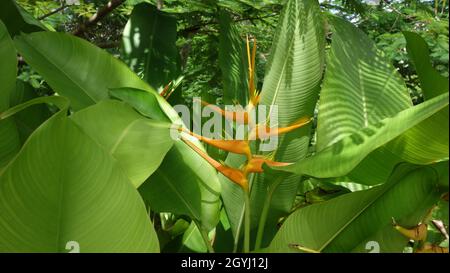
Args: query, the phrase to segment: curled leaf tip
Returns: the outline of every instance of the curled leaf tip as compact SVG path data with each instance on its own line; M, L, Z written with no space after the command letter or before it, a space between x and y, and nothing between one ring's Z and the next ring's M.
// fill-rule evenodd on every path
M446 247L440 247L442 246L434 245L429 243L425 243L423 246L415 251L417 253L449 253L449 249Z
M427 235L427 225L423 223L420 224L413 228L409 229L405 228L401 226L396 223L394 223L394 228L398 231L403 235L408 238L415 241L422 241L426 239Z
M267 164L267 165L272 167L283 166L287 166L292 164L293 163L281 162L273 161L267 158L260 156L253 156L251 160L248 163L245 168L246 172L251 173L260 173L264 172L263 168L263 164Z

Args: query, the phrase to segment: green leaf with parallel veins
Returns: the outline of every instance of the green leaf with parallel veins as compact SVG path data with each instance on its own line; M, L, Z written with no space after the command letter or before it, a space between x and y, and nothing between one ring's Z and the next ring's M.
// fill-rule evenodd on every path
M202 199L199 186L197 179L190 177L191 173L188 165L178 163L183 161L183 153L177 148L184 146L177 145L167 155L162 165L139 189L142 196L150 205L153 210L157 212L169 212L189 216L193 219L200 219L202 214L201 209L201 201ZM171 167L172 171L168 171Z
M21 153L0 178L2 199L0 207L14 207L0 218L1 234L0 247L3 251L20 252L66 252L65 247L68 241L78 242L82 252L154 252L159 250L156 235L146 213L144 205L139 196L126 177L114 163L114 161L91 140L82 134L70 120L62 121L47 124L48 130L41 129L35 134ZM73 168L58 168L62 164ZM29 159L40 157L39 161ZM31 232L28 227L33 227ZM17 192L23 193L17 196Z
M217 178L217 174L210 170L211 166L183 142L179 140L175 140L173 148L169 151L160 167L139 189L140 192L144 199L147 200L155 211L177 213L187 215L200 221L203 227L208 231L215 227L219 220L219 213L221 204L220 197L221 188Z
M8 33L5 25L0 21L0 59L2 60L0 64L0 81L2 84L0 91L0 111L8 109L10 104L10 98L11 94L15 88L16 79L17 71L17 62L16 51L12 40Z
M387 66L377 65L377 59L367 60L365 66L370 66L372 69L364 69L366 78L372 83L366 94L376 90L371 96L373 104L369 99L362 100L360 96L354 96L354 100L347 100L352 94L346 94L352 85L347 85L354 79L364 79L361 77L355 76L333 82L337 75L347 75L354 70L350 64L344 65L347 69L333 69L335 65L342 65L337 60L341 59L346 56L349 61L359 54L358 48L364 48L360 55L367 59L369 46L360 45L355 47L352 45L362 41L373 44L353 26L333 17L330 21L334 23L336 31L333 36L332 53L331 63L326 76L319 109L318 140L325 139L324 144L331 143L345 136L346 130L349 134L364 125L357 118L358 109L349 105L354 101L367 106L367 124L373 123L381 117L390 115L402 107L406 107L409 101L409 97L399 96L398 90L403 90L399 86L395 88L393 77L389 78L388 73L380 74ZM357 165L348 175L355 182L373 185L385 182L395 165L401 162L408 162L416 164L428 164L448 158L448 145L449 141L448 124L448 106L442 110L415 126L407 130L398 137L372 152ZM434 70L429 62L428 50L424 41L415 34L409 33L407 40L411 39L409 49L414 62L420 63L421 82L428 92L433 92L432 88L446 92L448 80L443 79L438 73L428 72ZM352 32L361 37L351 44L346 43L352 39L347 36ZM389 95L388 90L392 96L380 102L372 99ZM337 112L340 104L344 105L347 101L348 105L341 107L340 115ZM346 109L352 109L352 111L345 116ZM358 115L364 117L364 110ZM430 81L437 84L431 86ZM345 96L346 100L338 99ZM379 79L375 82L370 79ZM357 94L359 89L352 93ZM384 80L380 75L385 75ZM428 67L424 71L422 67ZM390 67L387 71L394 69ZM383 83L382 87L379 83Z
M302 117L312 117L318 97L324 64L325 39L323 18L317 0L291 0L286 2L276 31L261 93L261 106L278 106L278 127L288 126ZM289 212L293 203L301 177L297 175L290 175L279 184L271 196L270 205L267 222L267 234L265 241L269 241L275 230L278 219ZM307 155L311 126L306 126L279 138L275 157L275 161L291 162L299 160ZM239 188L234 185L224 185L231 182L227 178L221 179L223 187L223 198L226 210L234 236L242 224L243 214L243 198ZM268 196L273 179L262 175L257 175L251 188L251 222L252 228L257 228L263 204L267 203L266 197Z
M39 102L53 101L60 105L61 110L33 132L21 151L0 174L0 206L2 210L0 217L0 252L68 252L68 246L74 242L79 246L81 252L159 252L158 239L146 212L145 206L138 194L113 158L77 127L74 122L65 116L68 104L61 106L66 101L59 97L43 97L25 103L9 110L3 114L2 118L9 116L22 109Z
M119 88L125 88L127 95L120 98L135 108L144 107L152 107L152 113L161 112L150 117L162 121L167 121L166 116L170 122L181 125L183 122L171 105L135 74L124 64L105 51L98 48L84 40L66 34L56 33L35 33L27 35L22 35L15 40L18 49L28 63L41 74L55 91L69 98L76 111L89 106L109 97L110 89ZM189 149L183 149L184 157L196 160L194 161L185 161L181 164L188 166L190 179L197 179L202 182L198 185L201 190L204 209L202 207L202 225L210 229L218 222L220 188L216 171L205 161ZM150 100L150 105L143 105L139 98L133 98L133 93L128 91L137 89L155 96L153 96L160 107L155 107L154 100ZM164 173L173 173L173 165L164 169ZM185 143L174 144L186 148ZM136 96L141 96L141 92L136 92Z
M229 14L225 10L221 10L219 16L219 24L220 28L219 41L219 65L222 72L223 82L223 99L225 105L233 105L233 103L237 101L243 106L247 105L248 101L248 67L244 41L242 39L237 28L233 23Z
M116 159L132 183L137 188L158 168L165 156L172 146L173 142L170 136L170 123L152 120L146 118L140 115L132 108L128 105L122 102L110 100L106 100L75 113L72 117L73 121L88 135L104 148L110 155Z
M130 71L128 67L105 51L80 38L61 33L41 32L25 35L21 35L15 38L15 43L18 51L24 58L48 83L56 92L70 99L72 107L76 110L84 108L104 99L108 98L108 88L121 87L127 86L145 89L149 88L139 77Z
M116 89L111 89L109 93L113 97L128 103L128 104L133 106L137 111L143 115L152 119L163 121L171 121L159 107L158 103L158 99L159 95L155 93L148 92L143 90L132 88L114 88Z
M176 46L177 34L177 25L176 18L159 10L154 6L147 3L142 3L135 6L125 27L123 35L123 58L130 68L137 73L143 73L143 79L151 85L155 90L159 90L165 87L169 82L174 80L178 77L180 72L179 65L179 54Z
M31 106L17 114L13 116L13 119L19 132L21 143L24 143L31 133L36 129L51 116L51 112L47 106L43 104ZM15 106L38 97L36 92L31 85L21 80L16 80L16 88L14 92L12 92L10 99L10 105Z
M7 27L10 34L13 37L20 34L21 32L28 33L47 30L47 28L24 9L14 0L2 0L0 4L0 21L3 21Z
M329 21L333 30L331 51L329 56L318 108L317 142L316 151L320 151L343 138L385 118L393 115L412 106L412 102L406 86L397 70L391 65L386 57L378 50L373 42L364 33L349 22L334 16L330 16Z
M12 41L4 24L0 20L0 81L1 85L0 90L0 113L10 107L10 97L15 88L17 69L17 61L16 52ZM11 159L19 150L21 146L19 134L16 125L12 119L0 120L0 171Z
M400 165L395 170L389 180L383 185L366 190L349 193L328 201L306 207L298 210L288 217L273 240L268 250L272 252L300 252L289 244L297 244L320 252L368 252L370 244L376 243L379 247L381 252L401 252L409 240L392 227L392 217L401 225L407 227L412 227L418 224L427 213L430 208L437 202L444 189L439 179L438 174L433 168L404 165Z
M422 90L423 90L425 99L430 99L439 95L443 93L449 92L449 79L439 74L439 73L432 65L429 53L429 49L427 44L425 40L419 35L415 33L404 31L403 34L407 42L407 50L410 57L416 69L416 71L420 81Z
M158 170L139 188L139 190L144 199L148 201L153 210L161 212L172 212L190 216L194 219L200 220L203 227L209 231L214 228L219 219L220 201L220 196L221 188L218 180L216 171L205 161L181 140L174 140L174 146L167 154ZM145 116L159 120L166 121L170 119L162 112L158 112L155 106L161 96L141 90L128 88L111 89L111 95L124 101L131 105L139 112ZM177 119L173 118L176 122L181 123L181 119L177 116ZM198 140L195 144L199 145Z
M427 122L429 118L448 106L449 101L448 92L416 106L406 109L394 116L382 120L342 139L336 143L326 148L320 152L312 156L288 166L276 168L281 170L323 178L344 176L354 169L365 157L377 149L388 143L409 130L413 130L418 126L420 127L423 122ZM365 183L369 184L374 182L366 181Z

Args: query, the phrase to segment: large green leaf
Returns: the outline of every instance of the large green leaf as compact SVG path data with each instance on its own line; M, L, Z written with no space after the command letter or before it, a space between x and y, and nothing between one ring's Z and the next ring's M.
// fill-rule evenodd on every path
M10 97L15 88L17 69L17 63L16 52L12 41L4 24L0 20L0 84L1 82L0 91L0 113L9 108L10 102ZM19 150L21 145L18 131L16 125L12 119L0 120L0 171Z
M312 116L317 99L323 70L325 37L324 30L324 25L318 3L314 0L291 0L286 2L276 31L269 62L266 69L266 74L261 95L261 105L269 107L278 105L278 126L282 127L287 126L302 117ZM265 203L270 203L270 207L267 220L269 233L268 238L273 234L276 223L280 216L289 212L293 203L301 177L297 175L291 175L287 177L280 183L273 184L273 177L264 177L264 175L258 175L252 184L251 195L252 208L251 219L252 228L257 228L261 213L261 209ZM310 132L310 126L306 126L279 138L279 145L275 153L275 160L288 162L297 161L307 154ZM227 179L222 178L223 198L227 214L230 218L230 223L235 237L238 229L242 224L243 199L240 190ZM270 193L270 199L266 199Z
M71 99L71 106L76 110L84 108L109 97L109 89L128 87L142 90L156 95L154 89L136 75L123 63L115 58L111 54L80 38L60 33L42 32L16 37L15 43L19 52L35 70L39 72L55 91ZM155 96L157 102L164 113L172 122L180 124L180 118L167 101L160 96Z
M15 0L2 0L0 4L0 21L3 21L5 25L6 25L11 36L19 35L21 32L25 33L29 33L39 31L47 30L47 28L31 15L24 10Z
M159 95L146 83L135 74L124 64L106 52L83 40L69 35L57 33L34 33L16 38L16 46L27 62L43 76L52 88L68 97L71 101L75 110L84 108L109 97L110 89L119 88L123 89L116 89L116 93L127 92L121 98L142 113L154 113L149 117L162 121L166 121L166 116L172 123L183 124L177 113L164 98ZM195 161L185 161L181 164L188 166L190 179L201 179L200 187L202 194L204 213L202 210L202 224L211 229L218 222L220 186L215 170L206 162L189 149L183 149L184 156L195 159ZM143 104L140 100L143 92L147 92L151 98L150 105ZM168 166L162 171L168 174L174 172L173 164L164 165L164 161L162 166ZM183 143L176 143L174 147L188 147ZM152 108L152 111L143 111L142 107ZM138 88L142 92L132 92ZM155 107L155 99L159 107Z
M409 131L394 142L388 145L388 149L393 150L398 150L403 149L402 158L410 162L418 164L428 164L448 157L449 131L449 125L448 121L449 117L448 106L446 108L423 123ZM416 68L425 97L428 100L445 93L449 92L448 86L449 80L438 73L431 65L429 58L429 51L425 41L421 37L416 34L407 32L403 34L406 36L408 52Z
M43 104L31 106L13 116L14 123L16 124L20 137L21 143L24 143L31 133L41 125L45 121L52 115L47 105ZM38 97L38 95L31 85L21 80L16 80L16 87L14 92L12 92L10 99L10 103L11 107L15 106Z
M410 57L416 69L417 74L419 78L424 95L425 99L430 99L439 95L443 93L449 92L449 79L439 74L439 73L433 66L430 58L428 46L426 42L419 34L407 31L403 32L407 42L407 50Z
M412 106L412 102L405 84L397 71L376 47L374 43L360 30L345 20L334 16L329 16L329 22L333 27L332 45L327 64L327 68L321 93L318 111L317 139L316 150L320 151L343 138L383 119L393 115Z
M282 127L287 126L303 117L312 117L317 102L324 65L325 36L324 29L324 23L318 2L314 0L291 0L286 2L274 39L271 54L266 70L266 74L261 94L261 105L269 107L278 106L278 126ZM289 212L295 197L300 180L300 176L292 175L285 178L278 185L274 185L273 176L269 176L262 181L264 175L260 175L252 186L253 207L257 208L266 202L271 202L268 221L274 228L280 216ZM279 143L275 155L275 161L288 162L296 161L306 156L308 150L311 126L305 126L279 138ZM266 200L266 196L271 192L273 186L277 187L271 196L271 200ZM260 210L254 209L254 216L258 218Z
M269 251L276 252L297 252L298 250L289 246L291 244L298 244L314 250L325 252L368 252L366 246L374 243L378 244L381 252L400 252L406 245L408 239L402 235L392 227L392 216L401 226L411 227L420 222L432 205L437 202L444 189L448 190L448 182L440 181L437 171L430 167L421 167L405 165L400 165L394 172L386 184L370 189L347 194L325 202L303 208L298 210L288 217L270 245Z
M0 111L2 111L9 108L10 102L10 98L11 94L15 88L16 77L17 71L17 64L16 51L13 43L8 33L5 25L0 21L0 59L2 60L0 64L0 80L1 84L0 93Z
M164 212L171 212L183 214L199 220L204 228L208 231L215 227L219 220L219 213L221 204L220 199L221 188L215 171L210 169L212 167L180 140L175 140L173 148L169 151L160 167L139 189L144 199L148 200L153 210Z
M448 145L449 141L448 124L448 106L438 112L417 125L410 128L399 136L385 145L372 151L359 163L351 166L356 167L347 175L354 181L366 184L379 184L385 182L395 165L401 162L408 162L416 164L428 164L448 158ZM339 91L345 93L348 88L339 85L337 81L333 93L327 92L326 83L331 81L335 78L329 79L327 74L323 93L319 110L318 141L322 138L328 139L325 129L320 132L321 124L328 124L330 136L337 136L334 141L346 135L344 131L338 137L334 130L338 131L340 127L333 128L340 121L348 125L348 133L358 129L358 121L352 117L352 113L358 113L356 108L344 118L337 120L344 113L336 114L334 109L340 108L338 102L347 100L339 100L337 96L331 106L331 99L328 107L322 105L328 96L338 95ZM333 36L332 52L339 52L344 48L352 52L352 57L356 49L345 43L350 37L341 40L340 37L352 32L358 33L357 29L348 24L343 22L339 19L331 19L336 29L342 32L337 31ZM367 124L373 124L377 118L382 118L380 114L389 112L388 108L393 111L398 110L398 106L405 105L407 98L393 97L370 107L371 112L367 112L368 118L371 113L375 120L367 120ZM430 69L434 70L429 63L425 72L420 68L417 72L424 73L421 77L426 79L421 81L427 91L432 92L432 88L443 91L438 94L446 93L448 88L438 73L426 72ZM414 34L408 34L418 42L411 45L413 52L412 56L414 61L426 66L428 58L428 52L425 42ZM433 76L435 83L442 83L439 85L429 85L425 80ZM332 65L338 54L332 56L330 67L328 73L335 72ZM366 76L380 68L380 65L374 65L370 71L366 69ZM350 65L346 65L347 69L337 70L342 73L352 70ZM379 88L385 93L389 90L388 85ZM367 39L364 35L360 34L359 42ZM332 158L330 164L334 164L337 169L342 167L332 163L336 158ZM373 60L367 64L376 64L377 60ZM341 80L347 84L350 80ZM337 40L339 46L334 46ZM364 100L367 106L369 100ZM390 92L397 92L393 88ZM356 102L363 101L357 98ZM347 172L352 169L346 168ZM417 48L418 44L423 46ZM327 121L331 119L332 123ZM376 87L375 83L372 88ZM325 114L326 118L322 118Z
M135 187L137 188L158 168L166 154L172 146L173 142L170 136L170 123L152 120L146 118L138 114L133 108L122 102L110 100L106 100L75 113L72 117L76 124L82 128L84 132L98 143L111 155L116 159Z
M136 109L141 114L152 119L163 121L171 121L168 117L159 107L158 102L158 98L160 97L157 93L147 92L147 91L134 88L130 88L119 88L111 89L109 93L113 97L128 103Z
M130 68L137 73L143 73L143 79L157 90L164 87L171 81L176 79L180 73L178 60L179 60L178 50L176 46L177 34L177 29L176 18L168 14L158 10L155 6L147 3L142 3L135 6L125 27L123 35L123 58Z
M159 212L170 212L183 215L187 215L194 219L201 219L202 213L202 206L201 208L202 198L198 179L195 177L190 169L191 166L179 163L189 159L183 157L192 154L183 151L190 147L178 144L169 152L160 168L139 188L139 190L144 199L149 202L152 210Z
M216 171L205 161L181 140L174 140L174 146L167 154L158 170L139 188L139 190L144 199L148 201L153 210L161 212L171 212L190 216L194 219L200 220L202 227L208 230L213 229L219 220L220 200L220 196L221 188L218 180ZM165 114L157 110L157 99L161 98L158 94L146 92L143 90L125 88L110 90L111 95L124 101L131 105L139 112L143 115L154 119L166 121L168 118Z
M230 223L232 233L235 238L235 240L240 237L243 229L244 211L244 194L241 187L237 185L221 174L219 174L219 179L221 183L222 193L222 199L224 203L224 208ZM246 159L245 156L229 153L225 161L225 165L237 168L244 164Z
M208 251L207 246L206 246L199 229L197 225L196 225L193 220L183 234L174 239L168 243L164 249L164 252L171 253L207 253Z
M21 151L0 174L0 207L2 212L0 216L0 252L67 252L69 244L78 244L80 252L159 252L159 246L157 237L140 196L112 157L75 125L73 121L65 117L67 105L41 126L31 135ZM11 114L34 103L48 100L48 98L39 98L9 110Z
M219 39L219 62L223 80L223 100L225 105L233 105L233 103L237 101L244 107L248 102L248 70L247 57L245 51L245 45L240 35L236 26L234 25L228 12L221 10L219 16L219 24L220 28Z
M360 163L367 155L406 132L408 133L425 123L438 112L448 106L448 92L428 101L400 112L394 116L386 118L374 124L368 126L350 135L345 137L336 143L324 149L320 152L312 156L288 166L279 168L288 171L322 178L343 176L347 174ZM366 180L365 183L369 184L374 183ZM384 159L389 161L389 158Z
M353 169L349 176L354 181L365 183L379 184L384 182L395 165L405 161L417 164L428 164L448 158L449 129L448 128L448 106L418 125L410 129L386 145L374 151ZM407 48L411 59L416 65L422 89L427 100L440 94L448 92L448 79L441 76L431 65L429 57L428 48L425 41L421 37L416 34L407 32L405 35L407 42Z
M14 157L20 149L21 145L20 136L16 126L13 120L9 119L10 120L4 120L0 121L0 172L5 165Z
M108 88L121 87L127 86L148 89L147 85L136 75L130 71L128 67L105 51L97 47L82 39L62 33L41 32L15 37L15 43L18 51L24 58L48 83L56 92L69 98L74 109L78 110L96 103L97 102L108 97Z

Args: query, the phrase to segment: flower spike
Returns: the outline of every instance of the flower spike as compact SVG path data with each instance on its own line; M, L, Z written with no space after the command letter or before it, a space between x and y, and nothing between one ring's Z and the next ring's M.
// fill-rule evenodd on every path
M311 122L313 118L302 117L291 125L287 127L275 128L271 128L267 126L266 127L265 129L261 129L261 125L256 125L250 133L249 135L249 139L259 139L263 140L268 138L272 136L278 136L287 133L304 126Z
M253 156L253 158L249 161L244 170L244 173L263 173L264 171L262 167L264 163L268 165L269 166L287 166L292 164L293 163L281 162L276 162L262 156Z
M225 119L229 120L234 121L239 124L248 124L249 122L249 116L248 112L243 110L241 111L228 111L224 110L218 106L216 105L210 104L204 101L200 100L200 103L204 106L223 116Z
M250 54L250 44L249 39L247 34L246 43L248 62L248 67L249 77L248 81L249 95L250 100L249 104L254 107L254 106L258 105L260 97L258 92L256 91L255 82L255 73L256 57L256 53L257 47L256 38L254 38L253 49L252 47L252 51Z
M199 140L204 142L219 149L233 153L246 155L249 160L252 158L251 150L247 141L241 140L230 140L212 139L198 135L184 128L180 128L179 130L193 136Z
M182 140L204 159L219 172L221 173L233 182L237 184L241 187L246 191L248 190L248 182L246 177L242 171L238 169L232 168L222 164L212 158L198 147L190 141L184 138L182 138Z

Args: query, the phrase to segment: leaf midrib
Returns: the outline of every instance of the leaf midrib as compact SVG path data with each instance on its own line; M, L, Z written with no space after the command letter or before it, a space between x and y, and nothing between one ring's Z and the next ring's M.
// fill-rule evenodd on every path
M172 189L186 207L193 217L197 219L200 219L200 217L196 212L192 206L188 203L180 192L175 186L170 179L166 176L164 172L162 172L159 168L155 171L159 174L160 174L164 181L166 181L168 186Z
M318 250L321 251L325 248L338 236L352 223L359 217L370 207L382 197L386 193L399 183L400 181L395 181L392 183L390 183L384 187L379 192L372 200L352 217L340 228L333 235L330 239L325 242L323 246Z
M279 92L281 88L281 83L284 78L283 76L285 73L285 71L287 64L289 58L288 57L291 51L294 44L295 38L290 39L290 40L287 52L289 54L286 54L284 60L281 72L280 71L280 76L276 86L275 93L272 99L272 101L270 105L270 108L269 113L267 117L268 119L271 115L273 107L272 109L272 107L277 99L278 97ZM293 30L294 36L293 34L294 37L298 27L296 26L294 32Z

